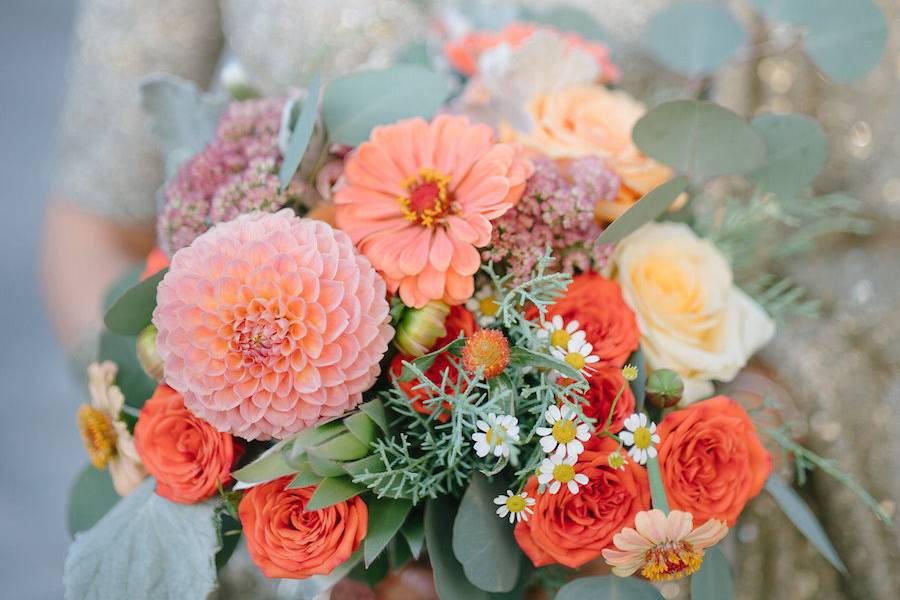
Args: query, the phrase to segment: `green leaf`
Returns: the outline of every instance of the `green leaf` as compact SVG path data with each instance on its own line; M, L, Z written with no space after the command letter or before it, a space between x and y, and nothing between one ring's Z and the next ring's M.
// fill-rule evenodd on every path
M414 65L398 65L387 69L360 71L333 80L325 89L322 108L323 118L330 141L355 146L368 139L373 128L380 125L394 123L400 120L417 116L429 119L444 102L450 91L445 78L426 68Z
M249 483L264 483L294 473L298 470L287 463L283 450L289 440L283 440L265 451L251 463L233 472L233 477L240 482Z
M349 477L344 476L342 477L330 477L323 480L319 485L307 504L305 510L309 512L325 508L344 501L354 497L366 490L365 486L353 483Z
M687 175L696 182L723 175L748 173L759 167L765 161L765 144L747 121L725 108L711 102L688 100L676 100L661 104L648 111L635 125L632 134L635 143L641 151Z
M215 589L217 581L214 557L220 546L218 502L210 501L194 504L176 504L154 494L155 480L150 478L124 498L91 529L76 536L66 558L63 578L67 597L83 600L112 600L120 598L145 598L151 589L155 598L205 598Z
M309 451L306 455L308 465L314 472L324 477L341 477L347 473L341 463L336 461L319 456L315 451Z
M301 488L320 484L326 478L310 470L299 471L294 479L286 486L286 489Z
M766 163L749 175L750 179L764 192L772 192L780 194L791 194L801 190L811 183L821 170L827 157L827 141L821 126L815 121L805 116L796 114L762 114L752 120L751 125L764 140L768 149Z
M120 499L113 486L109 470L99 470L88 464L81 472L75 481L70 492L68 506L68 528L71 536L90 529L111 509L117 504Z
M688 179L684 176L679 176L657 187L646 194L606 228L597 239L597 244L609 244L619 241L648 222L653 221L669 207L687 187Z
M226 513L222 513L219 533L220 537L220 548L215 557L215 561L217 570L221 570L228 562L236 549L242 533L241 523L230 515Z
M321 79L318 73L310 85L309 92L291 134L279 172L279 178L282 188L286 188L290 183L299 167L310 140L315 126L318 109L318 101L321 84Z
M98 356L100 360L109 360L116 363L118 367L116 378L116 384L124 395L126 405L139 410L152 395L158 384L155 380L148 376L141 366L137 358L136 347L136 337L117 334L105 329L100 335Z
M358 406L360 410L371 418L385 434L390 434L390 431L384 406L380 399L376 398Z
M480 589L491 592L510 592L515 586L519 577L521 552L513 535L513 526L506 520L498 517L493 499L506 490L500 482L491 483L482 475L476 473L471 477L471 481L463 497L453 526L452 543L454 555L462 565L467 578Z
M556 595L555 600L591 600L595 599L614 600L664 600L663 596L651 585L642 580L635 577L624 578L612 575L599 577L584 577L576 579L562 587Z
M658 462L658 457L648 458L646 465L649 481L653 506L654 508L662 511L667 514L669 513L669 506Z
M369 452L369 445L360 441L358 438L348 431L324 442L315 446L314 451L316 455L322 458L340 461L350 461L360 459L366 457Z
M343 423L350 433L358 440L367 446L373 442L377 436L376 424L366 413L360 412L344 418Z
M515 409L517 396L516 391L508 374L502 373L487 381L489 389L489 395L492 400L496 400L505 414L515 415Z
M524 20L551 26L562 32L572 32L577 33L588 40L599 41L608 41L609 37L603 28L589 13L575 8L562 6L548 10L538 11L526 8L524 14Z
M584 377L580 372L564 361L561 361L553 357L535 352L525 348L516 346L511 349L510 354L510 364L517 366L530 366L550 369L554 369L566 377L580 381L584 381Z
M773 498L785 514L797 528L830 563L842 574L848 573L846 567L813 512L791 486L780 478L774 475L770 475L765 484L765 488Z
M400 530L403 537L406 541L413 558L417 559L421 556L425 541L425 534L423 514L419 509L410 514Z
M629 382L630 387L635 400L635 411L639 412L644 409L646 383L648 374L642 349L640 347L629 356L626 363L635 366L638 370L638 377L633 381Z
M158 286L169 269L167 267L129 289L117 299L105 314L104 321L107 327L112 331L119 334L131 336L137 336L145 327L151 323L152 315L157 303L156 295Z
M656 59L668 67L691 77L707 74L726 63L745 42L746 32L728 8L711 2L691 1L671 5L657 12L650 21L644 38Z
M385 470L384 463L379 455L373 454L362 459L343 463L343 469L352 476L360 475L369 472L369 473L382 472Z
M424 373L430 368L438 357L445 352L457 355L465 344L465 338L461 335L460 337L446 345L429 353L417 358L410 363ZM404 364L399 380L405 382L414 380L416 377L415 373Z
M703 562L700 570L691 576L691 600L734 600L735 596L733 577L730 564L719 548L714 547L705 551Z
M436 590L441 600L488 600L488 594L475 586L468 580L462 566L454 555L448 534L451 530L453 519L453 499L447 496L442 496L437 499L429 499L425 506L424 525L425 537L434 577Z
M397 533L405 521L412 508L412 503L407 500L402 500L386 498L375 498L367 503L369 517L367 534L365 540L364 561L367 568L371 565Z
M362 559L362 549L355 551L347 561L339 565L328 575L318 575L302 579L280 579L275 597L297 600L314 600L323 596L341 580L348 576Z
M310 429L306 429L291 437L283 441L284 444L283 449L286 461L290 464L298 460L298 457L306 452L307 449L312 448L329 440L346 431L346 429L340 420L335 420L320 425Z

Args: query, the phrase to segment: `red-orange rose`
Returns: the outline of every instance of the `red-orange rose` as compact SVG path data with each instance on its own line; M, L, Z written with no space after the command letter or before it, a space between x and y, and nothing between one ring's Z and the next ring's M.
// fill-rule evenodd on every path
M585 332L587 341L593 346L593 353L600 358L601 363L621 368L629 357L639 346L640 334L634 313L625 302L618 284L596 273L584 273L575 276L565 295L547 308L547 320L558 314L567 322L577 320L580 328ZM533 309L529 314L536 317L537 311Z
M732 527L748 501L760 492L771 470L771 457L760 442L750 417L739 403L725 396L717 396L671 413L664 418L658 429L661 440L658 453L662 477L671 508L691 512L694 517L694 525L698 526L712 518L725 521Z
M170 387L161 384L142 409L134 433L136 448L147 472L156 478L156 492L161 496L175 502L191 504L202 501L217 493L219 483L223 486L232 480L230 472L234 463L243 452L243 447L235 443L231 435L218 431L205 421L197 417L185 407L182 396Z
M347 560L359 547L367 532L368 518L367 506L358 496L323 509L306 512L306 506L316 487L285 489L292 477L285 477L249 489L242 498L238 512L251 558L267 577L296 579L329 574L334 568Z
M461 333L468 338L474 333L477 328L474 316L471 312L460 306L452 306L445 322L446 335L440 339L430 348L429 352L445 346L458 338ZM402 381L398 379L403 369L403 361L412 361L411 357L398 354L393 359L391 366L391 371L398 385L410 400L412 406L417 412L428 415L432 413L432 409L425 405L425 401L433 396L426 390L413 390L420 383L418 380ZM441 353L424 373L436 385L442 384L444 369L451 368L450 376L451 381L455 375L455 368L448 358L447 353ZM445 422L450 418L446 411L437 416L440 422ZM443 407L448 411L451 406L444 402Z
M590 481L573 495L564 487L556 494L535 494L538 486L536 476L530 479L525 489L536 501L533 515L517 524L515 533L516 541L536 566L558 563L575 569L600 556L603 549L612 546L612 537L624 527L633 526L636 513L650 508L651 500L646 470L630 461L622 470L614 469L607 464L610 451L618 451L618 446L608 439L601 443L600 451L587 450L580 455L575 466L576 472L584 473Z

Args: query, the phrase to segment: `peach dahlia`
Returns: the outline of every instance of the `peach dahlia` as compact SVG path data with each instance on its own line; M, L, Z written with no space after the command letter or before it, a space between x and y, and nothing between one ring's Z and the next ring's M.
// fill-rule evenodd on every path
M299 218L287 209L274 214L254 213L217 225L174 255L171 267L158 288L158 304L152 320L159 330L157 345L164 362L166 383L183 395L186 407L218 429L248 439L281 438L353 408L377 378L378 366L394 330L390 327L385 284L366 258L356 251L347 235L320 221Z
M361 145L347 161L345 175L347 184L336 193L336 221L387 280L389 290L398 293L405 304L419 308L431 300L442 300L451 305L462 304L473 294L473 276L480 266L479 248L491 242L492 223L518 202L534 167L515 144L495 143L493 131L487 124L472 125L465 117L441 115L430 123L417 118L375 128L369 140Z

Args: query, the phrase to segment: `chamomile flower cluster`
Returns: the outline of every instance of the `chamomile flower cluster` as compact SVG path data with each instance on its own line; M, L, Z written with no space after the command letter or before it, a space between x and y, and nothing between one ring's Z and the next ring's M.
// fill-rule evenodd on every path
M494 502L498 507L495 513L501 518L505 518L508 516L510 524L528 520L529 516L533 514L533 510L532 506L536 503L536 499L529 496L527 492L523 491L517 494L508 489L506 495L502 494L495 497Z
M509 457L511 447L519 441L519 426L516 417L509 415L497 415L492 413L488 415L487 420L478 420L476 424L478 430L473 435L474 449L478 457L482 458L491 454L496 457Z
M543 340L548 344L551 355L567 364L584 375L589 375L592 370L591 365L599 362L600 358L593 353L593 346L586 341L586 333L580 329L579 321L573 319L566 324L560 315L556 315L550 320L545 322L537 334L538 339Z

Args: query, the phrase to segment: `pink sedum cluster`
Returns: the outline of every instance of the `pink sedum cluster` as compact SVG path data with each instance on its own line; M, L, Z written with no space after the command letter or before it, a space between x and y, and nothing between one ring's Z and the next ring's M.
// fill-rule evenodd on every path
M323 222L298 218L288 209L272 214L256 212L216 225L174 256L170 269L158 288L158 304L152 320L159 330L157 345L164 362L166 383L182 394L188 408L220 430L248 439L281 438L354 408L378 376L380 361L392 336L385 284L366 258L356 251L348 236Z
M601 158L587 157L575 160L557 162L544 158L533 159L535 170L518 204L495 222L491 244L482 254L485 261L504 264L513 274L516 282L526 281L531 276L534 267L549 245L557 267L569 273L603 269L611 252L611 246L594 244L603 229L594 218L595 204L599 201L613 201L619 192L620 179Z
M254 210L276 211L300 194L299 184L292 185L285 191L280 191L277 173L282 158L278 143L284 100L265 99L231 103L223 112L214 138L204 150L185 163L164 190L164 205L158 221L158 238L163 249L170 255L189 244L212 225Z

